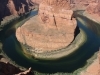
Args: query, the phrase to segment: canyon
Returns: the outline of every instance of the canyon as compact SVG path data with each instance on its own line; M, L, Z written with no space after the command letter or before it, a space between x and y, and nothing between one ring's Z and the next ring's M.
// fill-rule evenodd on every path
M35 52L33 51L37 52L36 51L39 53L53 50L61 49L67 46L72 42L74 38L74 34L77 22L76 24L76 22L75 18L72 17L73 13L73 11L72 11L69 3L65 0L61 1L63 0L56 1L58 0L55 0L51 1L45 0L44 1L40 3L39 8L39 10L38 15L32 18L26 22L23 26L18 28L16 32L16 36L18 40L19 41L24 44L26 44L32 47L33 48L37 49L32 51Z
M30 10L34 9L34 4L39 4L43 1L41 0L19 0L21 1L15 0L1 0L0 3L0 8L1 6L0 13L0 21L2 21L4 17L5 19L6 16L15 15L19 15L29 11ZM89 0L91 1L86 0L82 1L83 0L67 0L65 1L69 1L67 2L71 4L71 8L74 10L85 10L87 6L91 3L97 3L100 1L98 0ZM81 5L81 9L80 7Z
M35 8L36 3L40 2L39 1L31 0L0 0L0 21L4 20L2 19L8 16L12 15L16 16L17 15L22 15L26 13Z
M83 15L91 17L97 21L100 22L100 4L99 6L100 1L98 0L78 0L18 0L1 0L0 3L1 10L0 11L0 21L1 21L7 16L13 15L15 16L19 16L24 14L30 11L36 7L33 5L37 4L39 5L39 9L38 15L37 15L33 17L27 21L20 27L16 30L16 36L19 42L23 43L21 44L26 44L31 47L32 47L32 52L41 53L49 52L61 49L66 47L70 45L73 41L75 37L75 30L77 26L77 22L75 18L73 16L74 11L79 10L84 10L84 11ZM98 58L84 71L82 71L80 75L99 75L100 65L99 61L100 63L99 57L100 59L99 55ZM28 70L24 72L17 68L12 65L14 67L10 67L11 68L16 71L11 72L10 74L21 75L31 75L31 68ZM8 69L10 64L7 62L1 62L4 60L0 60L0 65L2 65L0 68L0 70L3 70L2 74L3 75L6 75L10 73L7 72L7 68ZM92 71L93 67L95 69ZM3 73L4 71L6 73L4 74Z

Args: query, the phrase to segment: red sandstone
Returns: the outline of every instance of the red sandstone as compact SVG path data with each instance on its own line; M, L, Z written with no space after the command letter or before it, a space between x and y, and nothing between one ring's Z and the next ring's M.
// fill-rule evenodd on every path
M100 5L98 4L97 4L99 0L69 0L72 2L70 2L72 6L72 8L75 8L75 6L77 10L79 8L80 9L84 8L83 9L85 8L87 13L88 13L93 16L93 14L96 20L97 18L98 17L100 17L100 13L99 8L100 10ZM63 16L58 16L59 14L58 15L57 14L53 14L54 10L53 12L50 11L49 16L50 14L50 18L48 21L48 18L44 18L44 17L48 12L49 11L42 9L44 10L40 10L39 15L42 15L38 17L40 17L40 19L42 19L41 23L44 23L45 23L45 25L43 24L43 26L45 29L43 30L47 29L48 32L48 29L47 28L53 28L57 30L58 29L60 29L60 31L63 27L67 27L65 26L64 26L61 28L59 22L59 20L62 24L63 20L62 22L61 18L58 19L57 19L56 19L58 24L57 23L57 27L55 27L54 19L53 21L52 18L53 20L52 14L57 16L57 18L60 17L61 17ZM31 29L30 31L27 31L24 27L24 26L20 28L18 28L17 33L19 34L16 34L19 40L20 41L24 43L25 42L23 38L22 34L26 35L28 35L26 36L28 37L24 36L29 39L25 40L28 41L30 40L30 43L32 39L30 38L34 38L31 36L35 35L33 36L37 36L36 39L38 38L38 41L40 38L42 41L42 37L46 37L44 36L46 35L42 35L41 39L40 37L40 35L35 33L32 33ZM82 72L81 75L100 75L99 73L98 73L100 69L99 70L100 66L99 68L100 65L98 59L94 61L94 63L87 68L86 72ZM12 7L9 6L10 4L8 4L8 6L9 8L12 14L17 14L16 11L17 10L14 10L14 5L11 3ZM39 3L38 0L30 0L32 1L39 4L41 1L41 0L40 1ZM45 12L45 14L41 14L41 12ZM51 39L53 41L57 41L55 39ZM44 7L46 7L46 5L41 5ZM58 6L54 9L58 10L59 9L55 9L58 8ZM66 16L66 15L61 14L61 15ZM50 25L54 25L52 26L48 26ZM56 39L59 37L55 37ZM52 4L52 2L49 3ZM70 16L71 18L71 13ZM63 40L58 40L61 41ZM88 5L89 3L89 7ZM95 16L97 15L97 17ZM70 19L69 21L71 21ZM45 39L47 38L43 38ZM61 39L60 37L59 39ZM49 21L49 24L48 23ZM70 30L70 27L69 28ZM73 30L72 31L73 33ZM22 30L22 33L21 32ZM64 44L63 45L64 47Z
M18 15L17 11L15 10L15 6L13 2L13 0L8 0L8 4L7 5L12 15Z
M36 16L32 18L28 21L21 27L17 29L16 34L17 39L22 43L26 44L34 48L39 52L43 52L48 51L55 50L63 48L67 46L73 41L74 37L74 32L77 24L75 19L73 17L72 19L73 11L71 9L70 4L65 0L58 0L60 1L54 0L44 0L44 1L40 3L38 16Z

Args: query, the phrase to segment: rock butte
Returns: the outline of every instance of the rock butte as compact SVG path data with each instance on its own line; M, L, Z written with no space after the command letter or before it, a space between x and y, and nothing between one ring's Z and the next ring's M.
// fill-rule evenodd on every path
M77 23L75 19L73 17L72 19L73 11L71 9L70 4L65 0L44 0L40 3L39 10L38 15L37 15L33 17L22 26L18 28L16 32L16 36L19 42L24 43L22 44L27 44L27 45L32 47L33 49L37 51L37 53L40 53L48 51L56 50L61 49L68 46L73 40L74 38L74 34L76 27Z
M14 15L22 14L26 12L27 11L22 9L26 9L27 6L27 9L29 5L28 4L33 4L33 2L38 3L36 4L40 4L40 3L42 0L8 0L8 5L7 2L6 4L7 0L0 0L0 4L1 2L0 7L0 19L8 15L11 15L11 14ZM82 10L87 7L86 12L85 10L86 14L88 14L86 13L91 14L87 16L92 16L91 20L92 18L94 19L95 17L96 21L98 19L100 21L99 17L100 19L100 12L99 8L100 10L100 6L99 4L95 4L99 2L100 2L100 0L67 0L70 1L72 8L77 8L74 10ZM99 68L100 64L100 56L99 58L99 62L98 59L93 62L93 64L92 64L84 71L82 71L80 75L100 75L100 66ZM4 68L3 64L1 64L1 61L0 64L1 65L3 65L1 66L0 67L2 67L2 71L5 72L5 75L8 73L9 73L7 69L10 67L6 65L8 65L7 62ZM26 33L26 35L30 35L28 37L32 35L33 31L32 33L28 32L30 31L24 28L24 29L23 31L21 26L21 32L22 30L25 34ZM18 70L13 69L12 67L11 69L11 65L9 70L14 73L14 70L16 71ZM24 44L25 41L23 41L22 36L20 39L21 40L22 40ZM25 74L24 73L20 73L17 75L19 75L23 74L23 75ZM9 10L5 7L6 5L9 9ZM5 10L6 8L6 12L4 15ZM23 34L18 34L18 36L21 35ZM28 31L27 32L27 34L25 31L24 30ZM29 70L25 72L25 73L28 72L30 69ZM30 9L33 7L29 7ZM2 73L2 72L0 73L1 75ZM38 22L40 23L39 20ZM31 24L33 25L32 22ZM27 42L28 40L26 39ZM27 1L27 3L25 2ZM25 7L24 5L25 3ZM9 13L10 10L10 14ZM27 75L26 73L25 75Z

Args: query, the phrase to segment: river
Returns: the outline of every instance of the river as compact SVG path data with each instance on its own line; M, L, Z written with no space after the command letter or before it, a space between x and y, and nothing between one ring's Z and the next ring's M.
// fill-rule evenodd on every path
M92 26L92 28L88 28L92 25L88 24L90 23L86 24L85 21L86 23L85 18L83 20L81 16L77 17L77 20L79 28L83 30L85 33L87 37L85 38L87 39L85 43L77 49L77 51L73 53L68 57L66 57L56 61L41 61L34 58L30 58L25 55L22 50L23 49L19 42L17 40L15 36L15 32L18 27L20 26L31 17L37 14L37 11L32 11L31 13L25 16L24 16L17 20L13 21L13 23L8 24L0 34L1 34L0 36L0 40L2 40L3 46L3 50L10 59L19 65L24 67L27 68L32 67L33 69L34 70L47 73L60 72L72 72L76 70L77 69L81 68L85 65L87 64L87 59L89 59L93 54L99 50L100 44L100 35L98 34L99 29L100 31L100 27L99 25L95 26L98 27L98 30L94 28L96 27L94 26ZM76 62L77 60L77 64Z

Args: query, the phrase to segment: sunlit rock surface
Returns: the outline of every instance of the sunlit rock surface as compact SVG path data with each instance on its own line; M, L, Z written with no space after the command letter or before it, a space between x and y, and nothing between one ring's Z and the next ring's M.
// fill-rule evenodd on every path
M43 0L40 4L39 8L39 12L38 15L33 17L28 21L21 27L18 28L16 32L16 36L19 42L24 43L22 44L26 44L30 46L34 49L38 51L37 52L41 53L42 52L48 51L61 49L68 46L73 40L74 39L74 35L75 29L77 24L75 19L73 17L72 19L73 11L71 9L69 2L68 2L65 0L58 0L60 1L54 0Z
M26 13L33 9L34 9L35 2L31 0L0 0L0 21L2 21L4 17L12 15L16 16L14 15L21 15Z
M92 20L98 23L100 23L100 1L98 0L98 3L90 3L83 14L83 15Z
M67 3L66 5L63 4L63 3L61 3L62 6L60 6L59 2L58 3L55 3L55 0L51 1L48 0L43 3L40 4L40 2L38 0L29 0L29 1L27 0L27 3L29 3L29 4L33 4L33 2L37 3L37 4L40 4L41 7L39 7L39 13L38 16L36 16L34 18L30 19L31 20L25 23L23 26L18 28L17 32L16 33L17 38L20 42L22 42L23 44L27 44L32 47L40 53L40 52L43 52L43 50L47 51L48 50L49 51L49 50L59 49L64 47L67 46L68 44L71 43L72 40L73 40L74 36L73 36L73 32L74 32L76 26L76 20L72 18L73 11L71 10L71 8L76 8L75 10L79 9L79 10L83 10L83 9L85 10L86 9L85 13L83 14L87 16L87 13L89 16L94 16L90 18L93 19L97 20L97 19L100 20L99 18L100 18L100 5L98 4L99 0L85 0L83 1L83 0L70 0L71 1L70 4ZM18 3L18 5L20 5L20 8L17 8L16 5L14 6L13 2L12 2L12 0L8 0L9 2L8 3L5 2L4 4L9 4L7 5L8 6L8 8L7 7L5 7L5 9L2 10L0 10L1 15L0 15L0 19L2 16L6 16L2 13L1 12L4 11L6 8L7 12L5 12L6 15L14 14L14 15L21 14L25 13L26 10L28 9L26 8L27 4L25 4L22 2L21 5ZM81 75L100 75L100 58L99 59L97 58L96 60L94 60L94 62L86 69L86 71L83 71L81 72ZM17 75L25 74L26 75L30 71L30 69L24 72L21 73L18 73ZM5 69L3 69L4 67L2 67L3 71L7 73L8 70L5 70L8 69L9 67ZM66 5L68 4L69 5L71 4L71 8L70 8L70 6L67 7ZM3 4L0 4L2 9L3 8ZM71 38L70 38L69 33L71 33ZM55 4L59 6L56 6L52 4ZM29 27L28 25L33 25ZM65 5L67 8L64 8ZM74 30L71 30L71 28L74 29ZM5 67L7 67L7 63ZM71 24L73 27L70 26ZM4 0L1 0L1 1L4 1ZM17 0L16 0L16 3L17 3ZM15 7L17 10L15 10ZM70 39L72 39L71 42ZM4 65L0 63L1 65ZM1 69L1 66L0 66L0 69ZM9 3L11 1L11 3ZM63 8L65 9L63 10ZM65 13L65 11L67 12ZM65 19L67 19L67 21ZM68 27L67 25L69 25ZM65 39L67 39L66 41ZM66 3L66 2L63 2ZM31 6L30 9L31 9ZM29 30L26 30L29 29ZM68 34L67 31L68 31ZM44 43L45 42L45 44Z
M99 0L70 0L71 7L74 11L77 10L86 10L87 6L91 3L98 3Z

